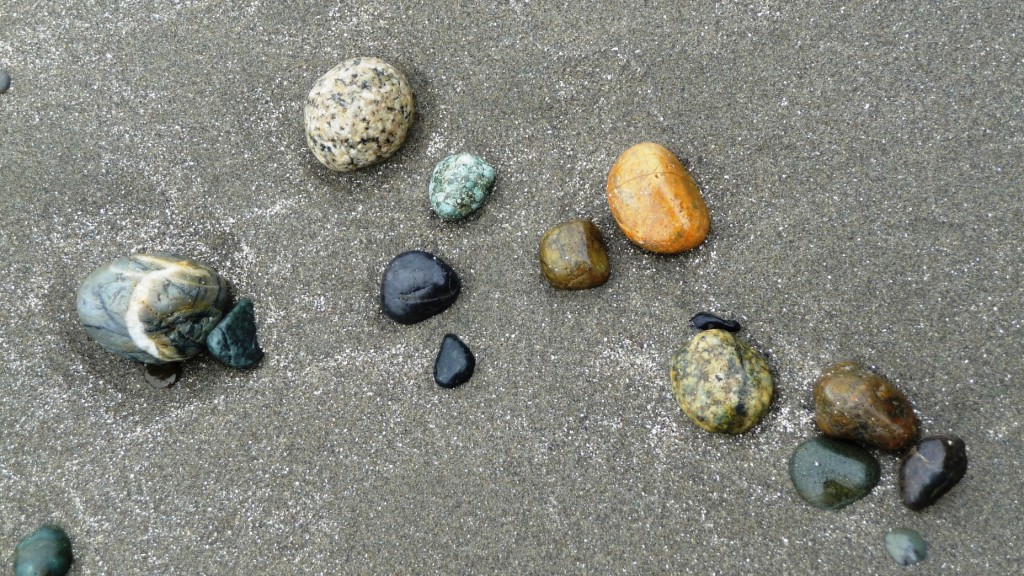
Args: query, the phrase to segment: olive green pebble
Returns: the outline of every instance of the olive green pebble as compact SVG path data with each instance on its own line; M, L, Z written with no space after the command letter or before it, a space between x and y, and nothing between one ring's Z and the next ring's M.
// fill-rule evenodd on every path
M928 546L918 532L910 529L893 529L886 534L884 539L887 552L900 566L908 566L920 563L926 559Z
M686 348L674 355L671 362L670 376L673 392L684 413L698 426L707 431L734 434L746 432L760 421L769 408L773 393L772 377L767 363L761 355L745 341L727 331L719 329L702 331L692 339Z
M855 444L826 437L820 437L801 443L794 452L790 461L789 472L795 489L804 501L818 508L836 510L844 507L864 497L878 484L880 477L880 466L878 460L865 449Z

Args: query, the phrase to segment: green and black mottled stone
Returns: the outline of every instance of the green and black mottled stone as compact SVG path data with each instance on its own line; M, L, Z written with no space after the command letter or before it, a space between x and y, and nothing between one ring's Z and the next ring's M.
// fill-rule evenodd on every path
M178 255L167 253L134 254L117 259L98 268L85 281L79 291L76 304L80 320L88 334L110 352L138 361L155 364L180 361L194 356L203 350L208 335L222 318L230 297L226 281L215 270Z
M435 361L433 373L435 382L440 386L446 388L454 388L468 382L474 373L476 363L474 355L468 346L454 334L447 334L444 338Z
M908 566L917 564L926 559L928 546L918 532L910 529L893 529L886 534L884 539L887 552L900 566Z
M899 485L902 498L906 506L913 510L920 510L931 505L954 487L965 475L968 462L965 443L959 437L952 435L941 435L923 438L907 452L903 460L899 474Z
M479 209L487 197L495 178L495 170L483 158L467 153L461 153L444 158L436 166L429 181L428 194L433 211L444 220L452 221L462 219Z
M671 362L670 377L674 394L684 413L698 426L708 431L735 434L743 433L758 423L769 409L773 393L773 380L765 359L745 341L724 330L712 329L701 332L692 339L686 348L674 355Z
M836 510L844 507L864 497L878 484L880 477L880 466L878 460L865 449L852 443L824 437L820 437L802 443L793 453L789 468L790 476L797 493L809 504L818 508Z
M242 369L254 366L263 358L264 354L258 343L253 303L250 299L241 299L237 304L213 330L207 338L207 346L211 355L219 361L229 366Z
M67 535L61 528L54 525L44 525L30 535L24 538L16 547L14 559L14 576L64 576L70 569L73 559L71 543Z

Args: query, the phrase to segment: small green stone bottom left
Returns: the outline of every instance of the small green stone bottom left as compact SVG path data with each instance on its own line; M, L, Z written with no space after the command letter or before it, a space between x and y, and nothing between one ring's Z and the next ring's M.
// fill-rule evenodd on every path
M63 576L67 574L73 561L70 539L62 529L54 525L44 525L36 531L22 540L16 547L14 561L14 570L15 576Z

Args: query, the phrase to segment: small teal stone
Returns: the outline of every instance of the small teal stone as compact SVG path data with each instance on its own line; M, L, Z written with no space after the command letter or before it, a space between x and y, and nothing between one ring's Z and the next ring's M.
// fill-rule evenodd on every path
M252 301L248 299L241 299L238 303L212 331L206 341L207 347L214 358L227 365L236 368L248 368L254 366L263 358L264 354L257 341L254 310Z
M462 153L447 157L436 165L429 184L429 196L433 211L442 219L450 221L462 219L477 210L487 197L495 177L495 170L481 158L467 153Z
M813 506L824 509L838 510L864 497L878 484L880 477L879 461L866 450L852 443L821 437L804 442L795 450L790 462L790 477L800 497Z
M909 566L921 562L926 559L928 545L915 530L907 529L893 529L885 535L885 547L890 556L898 563L903 566Z
M66 533L59 527L52 525L44 525L36 531L22 540L16 547L14 561L14 568L15 576L63 576L67 574L73 561L70 541Z

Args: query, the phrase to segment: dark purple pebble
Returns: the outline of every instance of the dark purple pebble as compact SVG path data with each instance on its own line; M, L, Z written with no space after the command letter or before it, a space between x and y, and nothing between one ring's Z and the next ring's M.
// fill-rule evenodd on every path
M923 438L907 452L903 459L899 475L899 484L901 495L906 506L913 510L920 510L931 505L955 486L965 475L968 462L965 444L959 437L952 435L942 435Z

